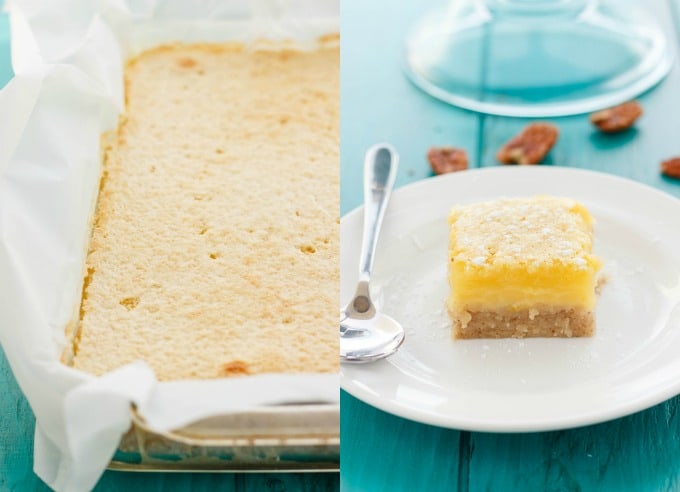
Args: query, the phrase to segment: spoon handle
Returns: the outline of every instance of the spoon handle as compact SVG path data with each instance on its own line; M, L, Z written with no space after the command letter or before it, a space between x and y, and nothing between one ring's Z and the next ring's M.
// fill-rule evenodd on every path
M373 146L366 152L364 164L364 215L363 236L360 260L360 282L369 282L378 238L386 208L394 183L398 166L398 155L394 148L387 144L378 144Z

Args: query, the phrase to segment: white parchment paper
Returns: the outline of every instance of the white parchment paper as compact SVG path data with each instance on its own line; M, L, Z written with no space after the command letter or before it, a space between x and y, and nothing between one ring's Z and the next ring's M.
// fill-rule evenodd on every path
M0 340L14 373L37 418L35 441L35 472L55 490L75 491L91 489L112 457L121 436L130 426L130 405L133 401L151 429L172 430L205 417L285 402L339 402L339 387L337 375L268 375L226 380L158 383L151 369L141 361L96 378L59 363L66 341L63 329L75 315L79 301L89 222L97 192L100 170L100 134L116 127L119 113L123 110L123 62L146 47L173 41L211 41L271 39L294 39L303 44L313 42L319 35L339 31L338 0L216 0L75 0L59 1L18 0L9 3L13 67L16 75L0 93L0 241Z

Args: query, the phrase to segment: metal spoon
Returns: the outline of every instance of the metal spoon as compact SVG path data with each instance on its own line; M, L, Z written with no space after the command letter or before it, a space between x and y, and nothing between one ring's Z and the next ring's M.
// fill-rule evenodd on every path
M370 148L366 153L364 167L364 218L363 237L360 258L359 280L354 297L341 312L340 331L340 354L342 362L370 362L384 358L394 353L404 341L404 329L397 321L377 311L370 297L369 285L378 236L396 175L398 163L398 154L390 145L379 144Z

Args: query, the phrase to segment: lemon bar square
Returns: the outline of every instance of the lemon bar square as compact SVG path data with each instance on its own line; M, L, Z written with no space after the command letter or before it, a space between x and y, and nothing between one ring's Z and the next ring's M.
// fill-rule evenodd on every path
M454 207L450 212L449 279L451 290L448 307L453 323L453 338L558 337L574 337L591 336L595 328L596 283L601 261L592 253L594 220L586 208L572 199L545 196L526 198L510 198Z

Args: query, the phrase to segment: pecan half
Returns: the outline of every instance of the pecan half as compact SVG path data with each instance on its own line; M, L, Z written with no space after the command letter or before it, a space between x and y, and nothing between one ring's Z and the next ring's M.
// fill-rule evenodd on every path
M605 133L615 133L623 131L631 127L634 123L643 113L643 107L636 101L630 101L617 106L599 111L590 115L590 121L601 131Z
M671 178L680 179L680 157L675 157L669 159L662 162L660 167L661 169L661 173L666 176Z
M503 145L496 155L498 161L505 164L539 164L549 152L557 140L559 133L558 128L554 125L546 123L533 123L525 127L522 132Z
M466 151L462 149L451 147L431 147L426 156L433 171L436 175L464 170L468 169L468 159Z

